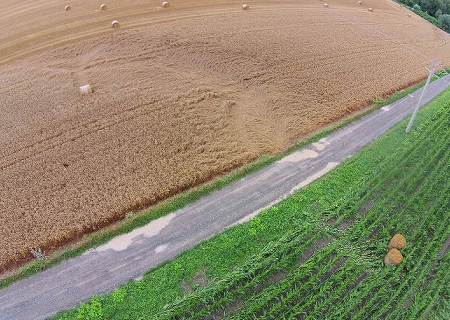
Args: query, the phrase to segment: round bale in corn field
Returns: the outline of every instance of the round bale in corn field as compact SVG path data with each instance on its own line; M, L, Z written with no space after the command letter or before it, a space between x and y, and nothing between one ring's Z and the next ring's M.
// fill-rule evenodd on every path
M392 248L394 249L390 249L390 250L386 255L384 259L384 261L387 266L392 265L396 265L400 264L403 259L403 257L401 253L398 249Z
M405 237L401 234L395 234L389 242L388 244L388 248L391 249L393 248L400 249L404 248L406 245L406 241Z

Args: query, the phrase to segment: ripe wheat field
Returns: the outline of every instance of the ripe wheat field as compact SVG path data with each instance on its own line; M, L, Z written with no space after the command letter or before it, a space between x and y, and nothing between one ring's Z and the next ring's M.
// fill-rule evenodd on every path
M30 258L30 249L41 248L46 252L123 218L127 212L150 205L246 164L262 155L281 151L299 139L367 106L375 98L389 94L418 82L426 76L425 66L432 60L441 60L445 66L450 64L450 36L389 0L363 0L362 6L353 0L331 0L325 9L322 1L297 0L291 1L258 0L249 2L250 10L243 10L239 1L173 0L168 8L161 8L159 2L152 0L104 0L108 8L102 12L98 1L77 0L70 11L64 11L65 3L53 0L5 0L0 2L0 176L0 272ZM94 94L81 96L78 87L90 83L94 89ZM117 19L121 26L115 30L110 27L111 19Z

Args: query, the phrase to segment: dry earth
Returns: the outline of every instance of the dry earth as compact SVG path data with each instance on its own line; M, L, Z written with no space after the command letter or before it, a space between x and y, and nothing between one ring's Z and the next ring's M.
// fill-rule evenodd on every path
M426 63L439 59L450 65L450 42L447 34L388 0L364 0L362 5L352 0L331 0L327 9L319 0L274 1L260 0L250 2L250 10L242 10L238 1L197 0L172 0L169 8L161 9L155 0L104 0L109 10L101 11L99 1L1 0L0 5L0 207L0 271L31 257L30 250L35 247L49 250L124 217L127 211L148 205L244 164L263 154L282 150L303 136L364 107L374 98L408 86L424 78ZM91 83L96 91L90 96L80 96L78 86ZM113 18L122 23L119 29L109 28ZM64 12L65 4L71 4L72 10Z

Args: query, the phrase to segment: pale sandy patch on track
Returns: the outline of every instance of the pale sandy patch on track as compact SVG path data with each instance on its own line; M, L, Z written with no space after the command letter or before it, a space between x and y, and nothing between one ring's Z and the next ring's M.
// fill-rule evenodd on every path
M309 177L300 183L292 189L291 193L293 193L298 190L305 187L306 186L312 182L323 176L340 164L337 162L329 162L326 167L319 171L313 175Z
M281 163L294 163L302 161L302 160L314 158L318 157L319 155L316 151L308 149L303 149L305 150L297 151L287 156L280 160L278 161Z
M169 225L171 220L175 217L174 213L168 215L155 220L144 226L136 229L129 233L116 237L107 243L95 249L95 251L99 252L108 250L121 251L125 250L139 237L151 237L156 235L162 230ZM158 252L162 251L166 248L160 248Z

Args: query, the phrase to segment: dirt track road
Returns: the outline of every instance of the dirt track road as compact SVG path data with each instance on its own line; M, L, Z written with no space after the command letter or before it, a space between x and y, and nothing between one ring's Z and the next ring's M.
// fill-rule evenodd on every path
M61 310L70 308L93 295L111 290L130 279L137 278L150 268L173 257L235 224L248 220L263 208L270 205L291 193L295 189L304 186L325 173L369 143L411 112L416 104L420 94L420 90L393 104L380 109L323 139L317 143L306 147L269 166L198 201L132 232L116 238L104 245L88 252L81 256L63 263L55 267L0 291L0 320L42 319L52 315ZM433 82L425 93L424 104L449 86L450 75Z

